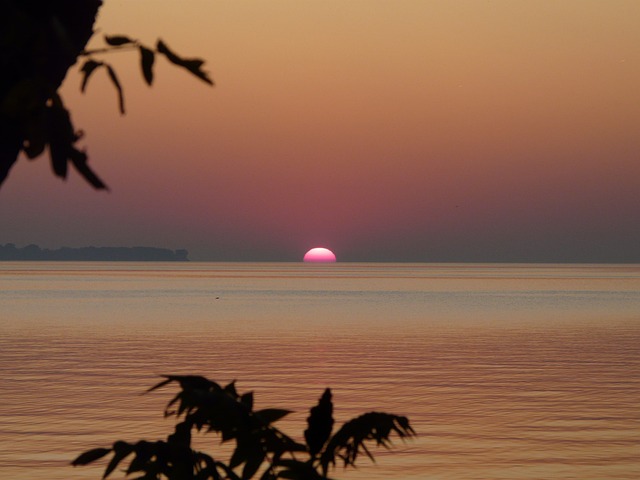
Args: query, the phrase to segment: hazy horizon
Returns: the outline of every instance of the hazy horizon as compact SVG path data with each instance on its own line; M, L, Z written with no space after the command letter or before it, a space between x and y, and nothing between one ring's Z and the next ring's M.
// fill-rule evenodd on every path
M151 245L113 246L106 247L97 245L91 245L75 247L64 246L51 248L43 247L36 244L18 245L10 244L0 245L0 261L55 262L59 261L82 262L100 262L104 261L127 262L167 262L186 261L173 258L169 259L155 258L97 259L87 258L62 258L62 254L67 250L83 252L87 250L106 251L112 250L117 252L121 250L150 250L152 254L156 251L162 251L166 254L178 256L186 252L188 262L217 263L307 263L302 258L285 260L257 260L202 258L192 258L187 249L159 247ZM580 259L556 260L546 259L522 261L516 259L512 260L489 259L473 260L458 260L454 259L446 260L353 260L339 259L333 262L319 262L325 265L329 263L387 263L392 264L396 263L419 264L459 264L463 265L482 264L511 264L515 265L538 264L542 265L546 264L553 265L571 264L622 265L636 265L640 262L634 261L584 261ZM38 252L31 258L6 259L1 256L2 248L11 245L27 254L28 247L38 247ZM55 258L48 258L42 259L38 256L43 253L54 254Z

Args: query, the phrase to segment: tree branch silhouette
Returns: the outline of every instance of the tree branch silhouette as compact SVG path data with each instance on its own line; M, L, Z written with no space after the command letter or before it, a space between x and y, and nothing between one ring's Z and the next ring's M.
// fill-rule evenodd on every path
M70 164L94 189L107 189L106 185L89 166L87 153L76 145L83 135L74 125L59 90L68 70L81 59L85 59L80 69L82 74L81 91L85 91L90 77L99 69L105 70L117 93L119 112L125 113L124 91L114 66L99 56L136 49L139 53L142 76L147 84L151 85L154 79L153 69L156 57L160 54L171 63L186 70L209 85L214 83L203 68L204 60L196 58L184 58L174 52L160 39L153 48L123 35L104 36L105 47L86 51L86 45L94 33L93 28L102 0L0 0L0 124L0 187L5 180L22 151L28 159L36 159L48 150L53 174L66 180Z

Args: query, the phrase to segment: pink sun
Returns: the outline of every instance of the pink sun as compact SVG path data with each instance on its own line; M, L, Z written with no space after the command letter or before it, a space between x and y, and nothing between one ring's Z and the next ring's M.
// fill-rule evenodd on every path
M325 263L329 263L336 262L336 257L334 253L328 249L319 247L310 249L304 256L303 260L304 262Z

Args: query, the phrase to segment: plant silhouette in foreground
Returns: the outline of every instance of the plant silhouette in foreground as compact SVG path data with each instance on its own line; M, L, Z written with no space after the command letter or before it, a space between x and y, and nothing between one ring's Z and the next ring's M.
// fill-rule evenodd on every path
M123 88L114 67L106 58L114 52L132 51L137 52L142 75L148 86L154 82L154 64L157 57L163 57L172 64L187 71L209 85L214 83L203 68L204 60L197 58L185 58L176 53L160 39L153 45L145 45L136 40L123 35L104 35L104 47L89 50L85 47L94 33L94 24L103 0L0 0L0 187L22 152L28 159L36 159L48 151L53 174L66 180L70 168L75 169L94 189L108 189L106 185L88 164L88 154L77 145L84 133L73 125L70 112L65 105L60 90L63 80L73 65L80 61L82 77L81 92L85 91L90 76L97 70L104 70L116 89L120 113L125 113Z
M416 435L406 417L378 412L369 412L346 422L333 434L333 407L330 389L326 389L316 406L311 408L304 434L305 443L299 443L276 428L273 423L292 412L280 409L253 410L253 393L238 394L234 381L224 387L201 376L164 376L165 379L147 391L152 391L175 382L181 389L165 408L165 417L173 416L177 421L174 432L168 436L166 441L128 443L124 441L116 441L111 448L97 448L84 452L73 461L72 466L85 465L112 454L102 478L107 478L125 459L131 458L125 475L140 479L182 479L244 480L258 477L262 480L288 479L299 480L329 479L328 474L338 463L345 467L353 467L359 455L364 454L373 460L373 456L366 444L373 443L377 446L390 447L390 437L394 432L401 440ZM213 432L219 436L222 442L233 442L235 446L229 460L225 462L191 448L193 430L206 433Z

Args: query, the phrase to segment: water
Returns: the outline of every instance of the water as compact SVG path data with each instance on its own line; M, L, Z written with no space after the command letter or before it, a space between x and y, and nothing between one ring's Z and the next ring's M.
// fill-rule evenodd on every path
M378 450L375 465L364 458L356 472L337 470L333 476L346 479L640 479L640 265L584 265L244 264L0 263L0 479L99 479L105 466L70 468L69 461L86 449L110 445L114 440L163 439L173 424L162 418L162 409L175 390L139 395L164 373L205 375L222 383L237 379L240 391L255 390L257 408L278 407L296 411L278 426L300 440L308 411L328 385L334 390L335 416L342 421L369 410L407 415L420 436L387 452Z

